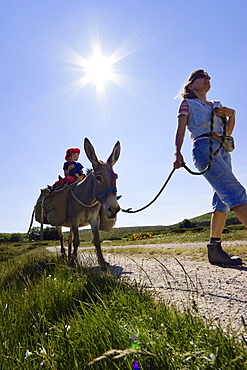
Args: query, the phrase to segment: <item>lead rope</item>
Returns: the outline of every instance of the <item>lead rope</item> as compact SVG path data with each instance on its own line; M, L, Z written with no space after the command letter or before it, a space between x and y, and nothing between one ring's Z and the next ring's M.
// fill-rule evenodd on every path
M141 211L145 209L155 202L155 201L160 195L168 183L170 179L175 171L175 168L173 168L164 184L158 193L152 201L145 206L137 210L133 211L132 212L132 208L129 208L125 210L126 209L122 209L121 208L122 212L129 213L136 213Z
M215 109L213 109L211 114L210 131L210 135L209 156L209 162L205 168L205 169L199 172L193 171L192 171L184 162L182 166L191 174L194 175L202 175L209 170L212 164L213 160L213 156L217 155L219 151L223 145L225 139L226 133L226 129L227 123L226 118L221 118L223 123L223 132L222 139L220 145L217 150L213 153L213 137L214 119ZM160 195L168 183L172 176L175 171L175 168L173 168L164 184L158 193L153 200L143 207L139 209L133 211L132 208L124 209L120 209L123 211L121 212L130 213L136 213L141 211L147 208L155 202L156 200Z
M217 155L219 151L222 147L224 143L226 135L226 133L227 121L225 117L221 117L221 118L223 125L223 132L221 141L219 146L215 152L213 154L213 137L214 119L215 109L213 109L211 114L210 131L210 136L209 155L209 162L205 168L205 169L199 172L192 171L184 162L183 165L183 166L190 174L195 175L201 175L208 171L210 168L212 164L213 160L213 156Z

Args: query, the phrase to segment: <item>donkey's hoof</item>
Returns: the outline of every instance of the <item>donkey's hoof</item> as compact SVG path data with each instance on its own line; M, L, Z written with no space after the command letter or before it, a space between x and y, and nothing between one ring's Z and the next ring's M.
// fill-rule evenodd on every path
M75 253L73 253L69 255L69 259L73 261L76 261L77 259L77 254Z
M103 260L99 262L100 266L103 271L107 271L110 267L110 264L104 260Z
M66 257L66 253L65 249L61 249L61 255L62 257Z

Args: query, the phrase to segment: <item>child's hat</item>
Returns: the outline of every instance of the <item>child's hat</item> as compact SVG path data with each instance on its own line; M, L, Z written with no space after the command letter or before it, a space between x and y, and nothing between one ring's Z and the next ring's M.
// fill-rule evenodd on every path
M66 153L65 160L68 161L70 156L71 156L72 153L76 153L80 154L80 149L78 148L71 148L67 150Z

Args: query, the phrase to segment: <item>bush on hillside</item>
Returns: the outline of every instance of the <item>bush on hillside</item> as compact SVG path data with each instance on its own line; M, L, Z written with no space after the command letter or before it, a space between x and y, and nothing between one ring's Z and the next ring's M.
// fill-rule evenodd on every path
M7 233L0 233L0 242L4 243L5 242L23 242L24 240L24 236L25 238L24 234L18 233L11 233L13 234Z
M142 233L136 233L131 235L126 239L129 241L141 240L150 238L154 236L154 233L152 232L146 232Z
M43 240L57 240L58 238L58 236L57 231L55 227L45 227L43 231ZM40 227L33 227L30 232L29 235L29 240L40 240Z
M180 222L178 227L181 228L192 228L196 226L196 224L191 222L189 219L185 219L181 222Z

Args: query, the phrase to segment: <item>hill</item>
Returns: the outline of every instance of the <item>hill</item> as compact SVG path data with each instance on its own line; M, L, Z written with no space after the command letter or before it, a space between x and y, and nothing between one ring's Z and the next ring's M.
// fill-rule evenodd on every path
M186 219L176 224L165 226L160 225L154 226L136 226L128 227L114 228L109 232L101 232L102 240L108 239L113 240L121 240L128 237L133 234L153 233L157 235L158 234L166 234L170 232L177 232L181 233L183 231L188 230L193 228L194 232L199 231L210 226L211 213L206 213L206 214L195 217L191 219ZM91 229L80 229L80 235L81 241L91 241L92 237ZM237 218L233 212L229 212L226 223L228 225L236 225L241 223Z
M191 219L190 218L191 223L195 223L197 227L198 226L208 226L210 225L211 213L212 212L208 213L195 217ZM232 225L241 224L241 223L235 215L234 212L230 211L227 216L226 224L228 225Z

